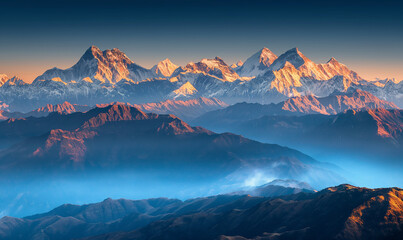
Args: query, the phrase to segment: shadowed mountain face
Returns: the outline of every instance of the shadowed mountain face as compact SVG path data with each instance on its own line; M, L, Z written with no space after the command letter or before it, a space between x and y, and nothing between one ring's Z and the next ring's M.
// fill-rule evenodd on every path
M284 102L279 104L283 107L280 109L287 111L296 113L309 114L315 114L315 113L327 115L340 113L349 110L354 110L375 109L379 108L392 109L396 109L398 108L394 103L379 99L379 98L368 92L357 89L347 93L335 93L326 97L318 98L312 95L291 98Z
M377 154L377 156L382 156L397 159L401 156L403 143L403 110L394 110L376 109L374 110L366 110L357 112L352 110L332 116L317 115L297 116L267 116L257 119L243 122L233 129L234 132L243 134L246 136L268 141L274 141L279 143L283 143L287 142L290 146L316 146L317 149L321 147L326 150L350 152L366 154ZM303 142L297 139L303 139Z
M403 190L396 188L374 189L359 188L349 185L341 185L336 187L331 187L314 194L302 195L293 195L279 199L267 200L246 209L235 209L223 212L212 212L204 211L164 220L158 221L136 231L125 233L112 233L88 239L116 240L121 239L176 239L277 239L400 239L403 235L402 229L403 209Z
M360 154L363 156L369 156L385 159L392 162L399 159L402 153L403 139L403 110L397 110L375 109L371 110L356 111L350 110L346 112L331 116L322 115L290 116L266 116L251 120L234 122L230 125L221 124L216 128L212 127L213 130L220 131L231 131L255 139L266 142L275 142L281 144L285 144L304 151L315 148L315 151L321 150L330 154ZM203 126L211 126L207 124Z
M223 109L209 112L194 120L193 123L219 132L227 131L232 132L265 142L273 142L290 146L312 154L311 150L315 147L315 151L322 150L329 153L346 154L354 153L368 156L372 155L383 158L398 159L402 153L403 137L402 139L403 125L402 110L400 110L392 103L381 100L367 92L356 90L349 93L339 93L323 98L317 98L313 96L294 97L278 104L263 105L259 104L239 103Z
M359 90L355 90L347 93L335 93L326 97L316 97L312 95L288 98L288 100L275 104L269 104L265 105L254 103L239 103L220 110L212 111L205 114L194 120L193 122L212 129L217 129L228 124L248 120L256 119L264 116L283 115L297 115L316 114L331 115L341 113L347 110L359 110L383 108L386 109L398 109L398 107L393 103L382 100L367 92Z
M295 194L269 195L265 197L257 197L242 195L222 195L192 199L185 201L162 198L142 200L108 199L95 204L79 205L65 204L45 213L22 218L3 217L0 221L0 236L4 239L76 239L80 238L91 239L221 239L382 239L398 239L402 236L403 202L403 190L396 188L372 189L360 188L349 185L341 185L336 187L331 187L316 193L306 192ZM284 193L290 193L293 188L271 185L283 189ZM295 182L281 181L280 184L296 184ZM268 184L257 189L268 188Z
M266 72L267 72L270 66L277 58L277 56L267 48L263 48L258 52L253 55L246 60L245 63L240 62L240 65L236 65L235 68L236 68L236 72L241 76L249 77L262 75Z

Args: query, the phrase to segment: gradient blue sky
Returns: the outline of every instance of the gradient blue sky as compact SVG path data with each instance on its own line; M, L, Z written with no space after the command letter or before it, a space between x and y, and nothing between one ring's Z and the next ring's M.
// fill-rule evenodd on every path
M67 68L73 65L90 45L95 45L103 49L116 47L122 50L135 62L148 68L167 57L180 66L204 58L222 57L228 64L245 59L263 47L267 47L279 55L290 48L297 47L309 58L316 62L325 62L333 56L367 79L391 77L403 80L403 4L396 1L293 1L228 0L215 1L207 0L203 1L177 0L168 1L158 0L126 1L120 0L108 1L104 0L92 1L64 0L42 1L22 1L18 0L0 4L0 72L11 76L18 75L28 82L47 69L54 67Z

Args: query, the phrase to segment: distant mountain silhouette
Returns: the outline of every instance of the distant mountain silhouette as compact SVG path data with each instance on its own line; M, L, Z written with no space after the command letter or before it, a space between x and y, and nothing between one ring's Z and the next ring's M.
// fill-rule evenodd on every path
M238 103L229 107L209 112L192 121L193 122L209 128L216 129L229 124L247 120L256 119L265 116L270 116L283 115L287 116L292 115L297 115L316 114L331 115L341 113L347 110L362 110L382 108L387 109L398 109L398 107L393 103L382 100L367 92L359 90L355 90L344 93L336 92L326 97L317 97L310 95L289 98L288 100L275 104L266 104L266 105L255 103Z
M267 116L257 119L243 122L236 126L233 125L231 131L265 141L275 142L295 147L298 145L301 150L305 146L315 146L322 149L333 150L330 152L351 152L365 154L375 154L384 158L399 159L402 153L403 145L403 110L370 109L370 110L356 111L352 110L336 115L327 116L323 115L289 116Z
M243 103L233 105L221 110L209 112L196 119L192 123L220 132L231 132L264 142L274 142L306 151L313 148L319 150L328 151L326 155L339 154L348 154L353 153L368 157L375 156L379 159L385 159L398 160L403 152L403 111L398 109L394 104L379 100L371 94L358 90L348 94L337 94L323 98L318 98L305 96L292 98L282 103L266 105ZM331 113L338 113L335 115L327 115Z
M313 188L309 184L292 180L285 180L277 179L261 186L255 187L250 187L243 190L230 193L232 195L249 195L254 196L271 197L288 195L295 194L303 192L310 193L314 192Z

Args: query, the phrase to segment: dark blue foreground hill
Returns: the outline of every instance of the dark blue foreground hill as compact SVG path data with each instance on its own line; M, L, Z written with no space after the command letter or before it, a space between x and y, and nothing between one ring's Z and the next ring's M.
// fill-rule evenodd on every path
M131 239L142 240L150 239L157 240L182 240L189 239L196 240L209 239L232 240L260 240L327 239L361 240L384 239L403 239L403 190L398 188L371 189L354 187L350 185L341 185L336 187L332 187L313 194L300 194L287 196L277 199L268 199L248 208L237 208L235 204L234 209L222 212L202 211L192 214L188 214L174 218L156 221L141 229L130 232L112 233L90 238L90 240L127 240Z
M0 221L0 238L6 240L39 239L57 239L64 240L84 238L88 240L159 239L171 240L200 239L271 239L344 239L348 240L399 239L403 238L403 190L398 188L369 189L356 187L349 185L339 185L315 193L307 191L289 195L272 195L264 197L245 195L222 195L192 199L185 201L173 199L160 198L143 200L109 199L94 204L80 205L65 204L49 212L24 218L3 217ZM294 192L299 189L266 184L265 189L271 188L277 192Z

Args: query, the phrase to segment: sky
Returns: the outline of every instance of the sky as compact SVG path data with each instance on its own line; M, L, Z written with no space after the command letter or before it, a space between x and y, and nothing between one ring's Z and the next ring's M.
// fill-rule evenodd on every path
M239 0L202 1L180 0L143 0L132 1L118 0L108 1L104 0L92 1L79 0L27 1L15 0L13 1L0 1L0 72L12 76L17 75L29 82L46 70L54 67L67 68L75 64L89 46L95 45L102 49L118 48L136 63L148 68L167 57L177 65L184 65L189 62L219 56L229 64L245 59L263 47L267 47L278 55L295 46L309 58L318 63L323 63L334 57L366 79L385 78L403 79L403 19L401 15L403 4L396 1L301 1L289 0L285 1Z

